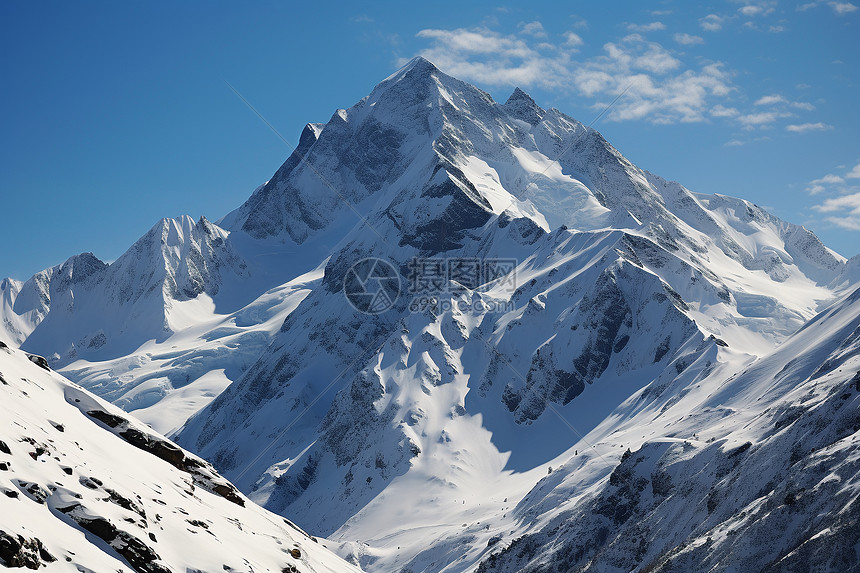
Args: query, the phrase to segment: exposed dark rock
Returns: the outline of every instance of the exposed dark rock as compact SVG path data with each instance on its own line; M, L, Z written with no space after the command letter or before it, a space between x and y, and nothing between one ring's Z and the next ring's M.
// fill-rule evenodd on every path
M43 357L39 355L32 354L26 353L27 358L33 363L47 371L51 370L48 364L48 361Z
M146 512L139 504L123 496L111 488L105 488L105 490L109 495L109 501L125 509L135 513L145 520L146 518Z
M20 535L14 536L0 529L0 564L10 568L24 568L36 570L44 564L55 562L56 558L47 551L38 538L26 539Z
M108 426L114 428L127 421L125 418L99 410L86 411L88 415L102 422Z
M38 484L33 482L29 482L22 480L15 480L19 488L32 500L40 504L44 504L50 493Z
M134 428L130 428L119 433L119 435L129 443L139 448L149 452L179 469L186 470L184 463L186 456L180 448L171 443L161 440Z

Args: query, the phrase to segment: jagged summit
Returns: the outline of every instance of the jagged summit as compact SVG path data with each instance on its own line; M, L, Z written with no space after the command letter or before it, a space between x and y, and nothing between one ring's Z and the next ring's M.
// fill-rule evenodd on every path
M408 61L399 69L377 85L383 85L392 82L398 81L408 74L419 77L428 75L440 71L432 62L422 56L416 56Z
M537 125L543 118L546 112L526 93L517 86L503 106L511 116L524 121L532 125Z

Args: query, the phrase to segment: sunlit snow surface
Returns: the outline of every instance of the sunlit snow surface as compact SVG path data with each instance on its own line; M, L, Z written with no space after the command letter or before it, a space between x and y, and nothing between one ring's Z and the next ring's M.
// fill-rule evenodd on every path
M10 453L0 452L0 528L7 535L40 542L49 555L48 570L101 572L131 570L120 549L132 543L140 544L139 554L148 557L138 571L280 571L295 565L299 571L334 572L357 571L324 548L325 541L314 540L280 517L244 500L244 507L207 490L192 475L131 444L86 413L96 410L123 417L123 412L59 376L30 362L22 351L0 348L0 437ZM117 537L107 544L108 535L89 533L82 524L87 520L103 527L92 527L92 532L115 528ZM145 426L131 421L116 428L132 427L146 432ZM151 439L165 440L153 433ZM203 471L212 471L200 462Z

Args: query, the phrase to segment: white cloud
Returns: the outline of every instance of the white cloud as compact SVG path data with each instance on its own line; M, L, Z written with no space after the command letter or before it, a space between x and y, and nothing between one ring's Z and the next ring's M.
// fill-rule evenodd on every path
M832 174L828 174L821 178L811 181L812 184L839 184L844 183L844 179L837 175Z
M610 121L643 120L655 123L699 122L714 117L727 117L727 113L738 114L726 107L714 107L736 90L731 81L731 73L719 62L705 63L691 68L659 43L650 41L638 34L631 34L613 42L606 43L600 55L575 60L576 48L583 41L578 35L568 32L555 45L520 34L505 35L487 28L460 29L449 30L430 29L419 32L418 37L429 42L428 47L419 53L447 72L464 79L488 86L532 86L558 90L568 90L594 101L594 110L601 110L619 94L626 90L624 96L615 103L606 116Z
M754 106L763 106L780 107L784 109L787 107L809 111L814 110L815 106L811 103L798 101L791 101L779 94L771 94L760 98L754 102Z
M849 2L835 1L825 2L833 11L836 15L841 16L851 13L858 10L857 6ZM825 3L819 0L798 5L797 7L797 11L806 11L824 4Z
M627 27L628 30L638 32L644 32L664 30L666 27L662 22L656 21L646 24L628 24Z
M721 30L724 18L719 16L715 14L710 14L698 20L700 25L704 30L713 32Z
M577 34L571 31L567 31L563 35L565 39L564 45L572 47L577 47L583 45L584 43L583 39Z
M757 127L764 127L768 126L780 118L790 117L793 115L785 112L773 111L768 111L766 112L761 112L746 114L738 116L738 120L745 129L753 129Z
M785 31L786 29L784 26L780 25L771 25L767 30L771 33L780 33Z
M757 100L754 104L758 106L767 105L772 105L782 103L787 103L787 100L783 96L776 94L764 96Z
M676 42L683 45L690 45L703 44L704 40L702 37L693 35L686 33L676 33L673 37Z
M594 110L601 110L624 91L624 96L612 105L605 118L611 121L640 120L661 124L705 121L719 119L732 121L747 131L773 128L780 122L788 132L801 133L832 129L828 124L796 121L787 126L779 120L795 117L802 110L815 109L810 103L790 100L779 93L765 94L746 109L730 104L730 98L737 90L732 81L733 74L720 62L701 62L697 64L683 60L683 53L675 53L635 32L618 40L605 43L599 56L584 57L578 56L578 47L584 44L583 39L572 31L550 37L539 21L521 24L517 33L503 34L487 27L421 30L416 37L427 41L427 47L419 52L448 73L485 86L533 87L570 92L592 100ZM675 33L674 40L687 44L703 42L702 37ZM708 22L723 18L712 14L705 18Z
M832 129L831 125L820 122L814 123L792 124L786 126L786 130L792 132L799 133L803 133L811 131L823 131L827 130Z
M567 50L560 50L553 46L549 50L530 45L524 38L514 35L503 35L486 28L460 29L451 30L427 29L418 32L417 37L431 41L431 46L419 53L454 76L491 86L540 86L546 88L558 88L565 84L570 74L570 58Z
M522 23L519 25L520 31L523 34L529 35L538 38L543 38L548 37L541 22L537 21L526 23Z
M857 6L848 2L843 2L834 1L827 3L833 10L837 15L842 15L850 13L859 10Z
M576 15L571 15L570 17L572 21L572 27L579 29L584 29L588 27L588 21Z
M753 2L746 2L745 5L738 9L738 12L742 15L749 18L760 16L766 16L774 12L776 2L772 0L761 0Z
M831 215L825 218L826 221L846 230L851 230L860 231L860 193L854 193L846 195L825 199L823 203L811 207L819 213L827 214L838 213L838 215Z
M810 181L806 188L807 192L813 195L821 193L825 191L835 191L843 195L854 193L858 192L858 187L845 184L847 179L860 178L860 163L843 176L832 174L827 174L820 178Z
M712 108L710 112L712 116L717 117L727 117L729 118L738 116L740 113L736 108L732 107L726 107L718 104Z
M762 13L765 9L761 6L753 5L747 5L742 7L738 10L742 15L750 17L755 16Z

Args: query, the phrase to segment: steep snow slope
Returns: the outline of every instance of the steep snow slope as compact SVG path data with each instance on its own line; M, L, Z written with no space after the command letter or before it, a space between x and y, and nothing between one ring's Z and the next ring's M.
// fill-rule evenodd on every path
M229 314L219 314L212 302L201 310L201 300L190 302L188 326L162 340L146 341L130 355L102 361L77 360L64 368L63 373L91 391L121 407L160 432L167 434L180 426L194 413L208 403L252 364L264 350L287 316L322 278L322 268L300 276L285 284L268 290L249 304ZM181 309L187 302L174 303L174 312Z
M334 556L319 542L287 521L250 503L204 461L184 451L126 416L119 410L28 359L24 353L4 346L0 346L0 491L0 566L37 568L46 563L50 570L103 572L108 571L168 572L173 571L294 571L345 572L358 570Z
M572 456L527 494L512 512L508 531L504 531L477 571L851 571L860 569L860 505L860 440L860 288L813 319L774 352L738 370L738 355L725 348L703 365L693 365L675 379L660 378L629 399L585 440L597 446L586 455Z
M163 219L112 264L106 265L90 254L79 255L58 266L39 273L25 283L15 295L9 289L10 313L3 317L13 324L27 318L29 330L21 329L15 340L24 348L45 353L53 365L62 366L81 356L98 359L128 354L148 339L160 340L188 325L182 312L175 312L182 302L195 301L202 295L215 296L230 275L244 276L248 267L226 242L227 233L203 218L196 223L187 216L177 220Z

